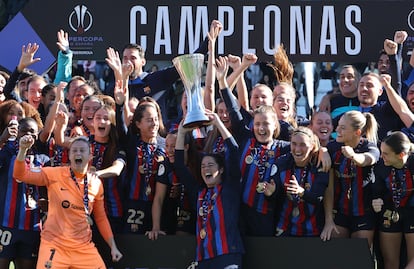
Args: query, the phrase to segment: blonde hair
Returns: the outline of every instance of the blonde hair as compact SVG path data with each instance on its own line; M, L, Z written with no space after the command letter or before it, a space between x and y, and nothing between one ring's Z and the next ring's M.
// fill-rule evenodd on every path
M377 144L378 138L378 124L374 116L370 113L362 113L358 111L352 110L354 111L349 111L345 113L344 113L342 117L350 122L353 129L356 130L361 130L361 136L366 136L367 140L376 144Z
M272 68L274 72L276 79L279 83L281 82L285 82L292 85L294 70L292 63L289 61L288 56L284 48L283 44L282 44L277 47L273 56L274 60L274 64L268 64L268 66Z
M318 153L321 146L320 145L319 139L316 135L310 128L302 126L300 126L296 128L291 132L291 138L296 135L301 134L306 136L311 139L310 140L312 144L314 147L311 153L313 155L317 154Z

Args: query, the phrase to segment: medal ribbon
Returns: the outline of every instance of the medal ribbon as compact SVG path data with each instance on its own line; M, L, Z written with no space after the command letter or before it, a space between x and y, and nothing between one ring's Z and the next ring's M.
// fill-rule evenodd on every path
M106 151L106 146L103 144L99 143L94 140L93 140L91 144L93 155L94 157L92 161L92 166L93 166L98 170L102 169L103 160L105 149Z
M201 217L202 217L202 227L204 228L206 227L207 217L208 214L211 208L210 208L212 203L211 198L211 191L214 189L207 189L205 194L203 198L202 205L202 211L203 213Z
M356 178L356 166L355 162L351 159L348 159L347 162L347 167L349 168L348 185L347 195L346 197L350 200L351 200L352 194L352 187L353 179Z
M395 209L399 208L401 199L402 191L401 181L398 175L396 176L397 172L396 174L395 168L392 168L391 172L392 178L391 182L392 198L394 205ZM405 182L405 173L403 173L403 177L402 181Z
M247 146L245 148L243 152L240 165L241 169L241 174L244 175L247 173L246 170L247 166L250 166L250 164L246 163L246 157L250 155L251 157L253 155L252 152L255 146L255 141L257 141L253 138L252 137L250 144Z
M308 167L306 166L302 168L298 168L300 169L300 175L298 183L300 186L304 188L305 183L307 183L308 171ZM296 205L298 205L300 201L300 198L298 194L295 194L291 196L294 198L293 201ZM295 167L292 173L294 175L296 175L296 168L298 167Z
M87 175L86 173L83 180L84 182L84 187L83 200L85 212L87 222L89 223L90 214L89 213L89 208L88 201L89 203L88 190L88 186ZM79 190L80 190L80 187L78 183L74 173L72 169L70 168L71 179L72 179Z
M143 151L143 164L145 179L145 190L150 184L150 182L149 182L153 172L153 165L155 152L154 145L146 143L143 143L142 147Z
M268 157L267 150L267 146L261 145L260 148L260 153L258 163L258 170L259 182L261 182L262 181L266 170L266 166Z

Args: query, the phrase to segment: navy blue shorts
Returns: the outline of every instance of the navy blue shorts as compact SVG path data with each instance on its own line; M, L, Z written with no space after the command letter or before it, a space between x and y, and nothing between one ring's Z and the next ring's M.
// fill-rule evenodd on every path
M410 207L405 208L399 208L397 211L399 216L399 220L395 223L392 219L392 210L385 210L381 212L381 216L380 231L390 233L414 233L414 208Z
M175 199L171 199L169 198L164 201L164 204L161 219L161 230L166 232L169 235L174 235L178 232L183 232L189 234L195 234L196 221L195 223L196 217L195 210L186 208L180 207L180 203Z
M348 228L351 233L363 230L374 230L375 226L375 216L373 212L369 212L362 216L348 216L338 212L335 215L334 220L335 224L342 227Z
M182 209L181 211L180 209L180 216L177 217L177 220L176 231L185 232L191 234L195 234L196 220L196 212L193 210L186 210Z
M215 257L210 259L204 260L198 262L197 269L241 269L242 267L242 255L237 253L232 253L234 254L227 254Z
M272 211L267 214L262 214L258 212L254 209L243 203L242 203L241 207L240 224L240 228L242 235L251 236L275 236L276 232L276 227L274 211L273 213Z
M0 226L0 258L9 259L23 258L24 259L36 259L38 254L39 247L40 241L40 232L34 231L27 231L9 228Z

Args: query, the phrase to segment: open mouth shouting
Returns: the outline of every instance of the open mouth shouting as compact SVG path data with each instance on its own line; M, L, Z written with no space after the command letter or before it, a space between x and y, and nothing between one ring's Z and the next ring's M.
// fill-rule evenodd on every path
M414 111L414 98L409 101L409 106L411 111Z
M206 180L211 180L213 176L211 172L206 172L204 175Z
M289 106L281 106L279 107L280 111L284 112L288 112L289 110Z
M325 128L320 128L319 130L319 134L323 137L329 136L329 132L328 128L323 127Z
M84 162L83 161L82 157L77 156L77 158L76 156L74 160L76 165L80 165Z
M262 129L260 128L256 133L255 131L256 139L259 141L257 142L263 143L267 143L269 139L272 139L269 137L269 133L264 129Z

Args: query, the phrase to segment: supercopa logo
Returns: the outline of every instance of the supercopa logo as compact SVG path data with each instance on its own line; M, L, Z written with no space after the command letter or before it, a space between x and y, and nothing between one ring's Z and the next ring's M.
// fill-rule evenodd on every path
M407 20L408 25L410 28L410 29L414 31L414 8L413 8L408 15Z
M81 4L82 5L79 5L75 6L73 10L69 16L69 25L72 30L78 34L81 34L88 31L91 27L93 23L93 18L90 12L86 6Z

